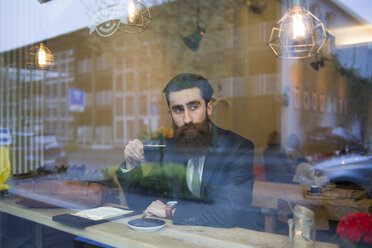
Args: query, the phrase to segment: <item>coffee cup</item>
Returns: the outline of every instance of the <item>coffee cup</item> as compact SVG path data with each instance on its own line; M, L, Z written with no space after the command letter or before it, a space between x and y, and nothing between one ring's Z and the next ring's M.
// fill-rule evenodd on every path
M313 185L311 186L310 187L310 192L314 194L318 194L321 193L321 188L319 186Z
M163 153L165 146L166 145L144 145L144 155L147 162L153 162L158 163L162 162L163 157Z

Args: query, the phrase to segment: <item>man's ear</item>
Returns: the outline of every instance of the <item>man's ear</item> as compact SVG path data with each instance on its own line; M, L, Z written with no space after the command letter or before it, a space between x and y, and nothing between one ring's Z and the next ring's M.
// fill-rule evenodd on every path
M213 110L213 102L211 101L209 101L207 105L207 114L209 118L212 114Z

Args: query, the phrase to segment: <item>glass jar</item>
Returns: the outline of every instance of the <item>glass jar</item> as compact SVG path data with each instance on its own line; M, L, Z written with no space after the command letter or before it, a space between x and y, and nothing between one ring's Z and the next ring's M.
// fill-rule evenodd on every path
M296 205L294 209L293 225L290 226L289 242L292 248L315 248L315 234L314 215L313 211L305 207L300 205Z

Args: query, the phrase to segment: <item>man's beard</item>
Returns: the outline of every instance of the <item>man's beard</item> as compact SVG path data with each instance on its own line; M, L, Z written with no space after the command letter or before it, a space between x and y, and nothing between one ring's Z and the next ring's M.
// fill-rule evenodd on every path
M211 145L211 141L210 122L207 116L204 121L200 123L193 123L185 124L179 128L173 123L177 145L181 152L188 157L192 157L199 156L203 155ZM194 130L188 130L192 128Z

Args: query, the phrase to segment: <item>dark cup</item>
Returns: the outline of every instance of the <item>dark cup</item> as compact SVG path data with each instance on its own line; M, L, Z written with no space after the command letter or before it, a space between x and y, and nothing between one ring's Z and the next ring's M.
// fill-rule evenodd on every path
M321 188L317 186L310 186L310 192L314 194L318 194L321 193Z
M144 155L147 162L162 163L164 154L164 150L165 146L157 145L144 145Z

